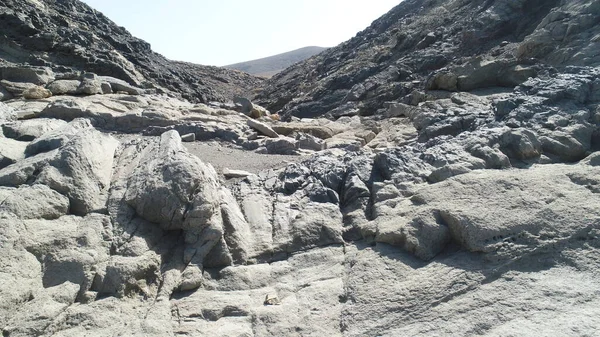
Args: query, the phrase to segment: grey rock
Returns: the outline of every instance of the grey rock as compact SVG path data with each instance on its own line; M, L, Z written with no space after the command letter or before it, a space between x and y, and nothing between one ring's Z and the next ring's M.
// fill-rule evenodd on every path
M38 85L45 85L53 81L55 77L54 73L50 68L46 67L13 66L5 66L0 69L0 79L15 82L28 83L32 83Z
M248 126L258 131L264 135L273 138L278 138L279 134L276 132L268 125L259 121L251 119L248 119L247 122Z
M79 215L84 215L92 212L105 210L114 155L118 142L110 136L106 136L95 130L82 130L57 152L47 152L48 156L52 156L46 167L39 171L36 176L29 176L39 184L45 184L62 194L68 196L70 203L70 212ZM31 157L33 161L37 156L47 157L40 155Z
M149 144L136 159L136 166L130 168L124 173L127 181L123 191L123 199L135 212L136 216L158 225L165 231L182 230L186 246L183 258L184 263L192 263L190 267L201 266L214 248L218 248L223 239L223 222L220 210L218 176L212 166L205 164L196 157L188 153L181 144L181 139L176 131L170 131L163 134L158 142ZM228 265L232 261L227 251L219 262ZM200 284L194 280L193 284Z
M0 101L3 101L8 100L13 98L13 95L8 91L3 87L5 86L0 85Z
M42 136L38 137L27 145L25 152L28 156L36 155L42 152L47 152L59 148L68 143L69 140L73 138L81 130L93 128L91 124L88 120L82 119L76 119L69 123L63 122L65 121L51 119L51 121L61 122L58 127L42 134ZM36 119L31 121L41 121L44 119Z
M249 99L242 97L234 97L233 101L235 104L239 104L241 107L241 112L247 115L249 115L252 110L253 106L251 101Z
M252 175L252 173L246 171L240 170L234 170L226 168L224 170L223 168L223 173L224 177L229 179L234 178L243 178Z
M118 297L124 297L139 292L148 292L149 289L144 287L152 284L159 275L159 259L155 254L149 253L140 257L131 257L117 256L106 262L106 265L99 268L100 272L96 274L91 288L90 289L97 292L101 296L112 295ZM146 293L145 296L152 296L152 293Z
M297 145L299 149L304 149L316 151L320 151L324 149L326 147L325 146L324 142L320 139L311 135L303 133L299 133L296 137L297 143L298 141Z
M12 121L17 119L17 115L15 111L9 106L1 102L0 103L0 122L11 121Z
M20 160L25 159L25 150L27 143L14 140L6 138L0 137L0 169L13 164Z
M341 132L345 129L335 128L329 123L325 125L321 125L312 123L300 122L290 122L286 123L273 123L273 130L279 134L286 136L290 136L295 133L305 133L321 139L327 139L332 137L336 134Z
M113 92L113 90L111 84L107 82L101 82L100 87L101 85L102 94L112 94Z
M181 140L185 142L194 142L196 137L194 133L189 133L181 136Z
M68 123L64 121L55 119L38 118L29 120L11 122L2 124L2 131L6 137L22 141L31 141L44 135L52 131L59 129Z
M293 155L297 154L297 142L295 139L287 137L280 137L278 138L270 138L264 140L264 146L267 150L269 154Z
M1 80L0 83L9 93L16 97L21 97L25 91L33 88L37 88L38 86L36 84L30 83L13 82L6 80Z
M84 78L77 89L77 94L92 95L103 94L104 92L102 88L102 82L98 79L88 78Z
M81 81L77 80L68 80L57 80L47 85L46 89L50 90L53 95L73 95L78 93L78 89L81 85Z
M22 186L16 189L10 188L0 188L0 212L7 212L12 213L20 219L42 219L53 220L67 214L69 207L69 199L44 185L34 185L32 186Z
M542 145L534 132L527 130L514 130L506 133L503 137L501 150L509 157L519 160L523 160L534 159L540 156L542 148Z
M107 83L110 85L112 91L116 92L121 91L125 92L131 95L140 95L144 93L144 90L131 85L125 81L113 77L107 76L98 76L98 79L101 83L99 83L101 89L102 83ZM99 92L102 93L102 90Z
M207 221L215 216L218 208L216 203L218 188L216 173L212 167L201 162L198 158L187 153L183 149L179 135L174 130L162 134L156 153L148 153L147 157L141 159L140 164L132 174L125 197L128 203L135 208L139 215L149 221L159 224L165 229L190 229L199 222ZM156 207L163 204L165 199L165 193L172 194L168 203L160 207ZM189 206L198 208L194 211L186 211ZM151 174L160 171L160 175ZM188 199L191 194L193 199ZM208 202L204 206L202 202ZM168 179L168 174L172 175Z
M58 155L58 151L57 150L46 153L43 153L39 155L19 160L15 163L0 170L0 186L6 186L17 187L26 183L29 181L34 181L36 176L42 169L48 165L48 163Z

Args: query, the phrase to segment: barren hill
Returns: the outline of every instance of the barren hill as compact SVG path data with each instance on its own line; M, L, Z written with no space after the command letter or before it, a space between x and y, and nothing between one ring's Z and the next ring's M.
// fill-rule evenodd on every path
M254 75L264 77L270 77L290 66L296 63L304 60L321 52L327 48L312 46L305 47L292 51L250 61L243 62L225 66L224 68L239 70Z

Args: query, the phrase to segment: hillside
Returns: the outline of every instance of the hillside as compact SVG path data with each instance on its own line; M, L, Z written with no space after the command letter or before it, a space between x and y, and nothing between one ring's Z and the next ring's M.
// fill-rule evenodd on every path
M542 64L559 67L570 65L585 66L596 66L600 63L597 42L593 42L598 31L596 23L597 1L585 6L582 1L564 3L558 0L477 1L406 0L377 20L369 27L350 40L285 70L268 81L262 94L256 96L259 102L272 110L288 116L313 117L328 113L333 116L350 115L374 115L383 113L385 101L410 102L415 93L437 88L468 91L478 88L500 85L511 88L527 79ZM445 87L432 78L446 73L460 77L472 76L471 82L461 87ZM510 70L516 67L530 69L516 74ZM570 24L577 28L568 29Z
M162 92L169 92L195 102L222 101L231 100L234 94L244 92L257 85L261 80L246 74L215 67L193 65L171 61L151 50L150 44L133 36L122 27L116 25L101 13L76 0L45 1L29 0L5 0L0 5L0 27L2 31L0 38L0 58L7 62L24 63L36 66L47 66L59 73L85 71L121 79L133 85Z
M296 63L304 60L321 52L327 48L313 46L309 46L288 52L250 61L243 62L224 66L224 68L239 70L256 76L265 77L270 77L290 66Z

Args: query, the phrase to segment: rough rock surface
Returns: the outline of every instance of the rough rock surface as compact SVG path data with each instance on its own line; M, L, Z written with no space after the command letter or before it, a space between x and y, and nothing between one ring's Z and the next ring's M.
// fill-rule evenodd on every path
M0 75L15 93L28 86L46 86L54 95L40 100L4 95L0 108L0 323L3 336L541 336L596 336L600 325L600 153L600 73L595 46L599 1L405 1L352 40L296 67L318 67L314 72L302 71L303 76L317 76L327 69L326 83L296 78L308 97L293 98L284 110L290 122L264 117L248 120L234 103L199 104L165 95L104 74L80 62L82 73L69 76L48 66L2 65ZM77 1L28 1L6 3L29 9L27 17L0 6L0 25L10 25L0 55L17 62L19 48L48 42L38 25L64 16L65 7L82 13L69 15L66 22L90 25L106 20ZM362 63L372 53L380 55L371 65L388 68L393 59L400 80L392 80ZM316 111L330 103L323 118L297 118L310 103ZM108 62L96 47L80 53L98 53L99 63ZM82 28L54 28L61 32L87 32ZM394 37L393 49L378 48ZM299 72L293 67L274 80ZM340 106L330 98L338 96L347 101ZM336 86L350 84L349 93ZM193 141L183 144L180 134ZM389 95L388 88L403 88Z

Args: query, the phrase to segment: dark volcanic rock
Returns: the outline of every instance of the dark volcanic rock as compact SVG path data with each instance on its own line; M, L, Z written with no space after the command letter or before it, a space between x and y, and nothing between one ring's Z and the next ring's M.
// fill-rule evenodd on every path
M50 67L57 73L68 73L84 71L117 78L139 87L149 88L176 93L182 97L197 102L220 101L230 100L235 94L243 94L259 84L262 80L247 74L215 67L210 67L171 61L151 50L150 44L134 37L122 27L116 25L102 14L78 0L51 0L33 1L7 0L0 3L0 59L13 63ZM40 76L32 71L27 75L39 82ZM3 68L3 78L7 71Z
M600 64L598 37L600 14L598 1L518 0L451 0L406 0L350 40L285 70L266 82L264 89L256 98L259 104L283 116L312 117L328 114L334 118L345 115L371 115L381 113L384 101L395 101L416 104L421 101L416 94L422 90L434 89L468 91L488 87L514 87L550 67L561 68L566 65L593 66Z

